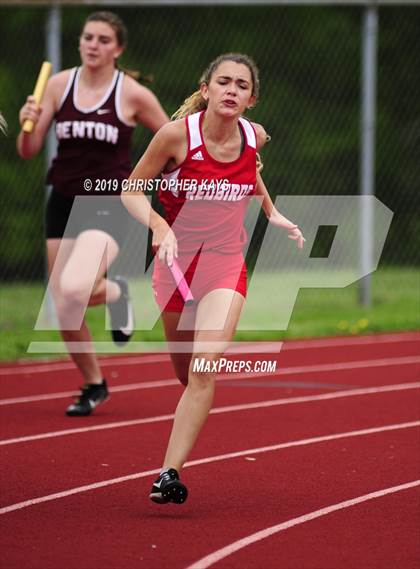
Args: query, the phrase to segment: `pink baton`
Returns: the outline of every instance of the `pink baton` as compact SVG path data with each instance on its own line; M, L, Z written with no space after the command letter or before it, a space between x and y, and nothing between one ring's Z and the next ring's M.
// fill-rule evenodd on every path
M184 301L187 306L191 305L194 301L193 296L184 276L176 260L174 258L172 263L173 264L169 267L178 289Z

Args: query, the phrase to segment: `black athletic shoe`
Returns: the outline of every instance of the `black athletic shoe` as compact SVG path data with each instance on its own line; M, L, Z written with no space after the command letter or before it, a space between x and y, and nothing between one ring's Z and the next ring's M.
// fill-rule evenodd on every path
M153 484L149 497L153 501L161 504L171 502L178 504L181 504L185 502L188 496L188 491L185 485L179 480L179 476L176 470L171 468L162 472Z
M125 278L117 275L115 278L111 279L119 285L121 292L119 299L115 302L107 305L110 314L111 322L111 332L114 343L119 346L124 346L130 339L134 330L134 314L128 290L128 284Z
M66 413L69 416L86 416L91 414L95 407L104 402L109 398L109 394L106 381L104 379L101 384L87 384L81 388L82 392L77 400L67 408Z

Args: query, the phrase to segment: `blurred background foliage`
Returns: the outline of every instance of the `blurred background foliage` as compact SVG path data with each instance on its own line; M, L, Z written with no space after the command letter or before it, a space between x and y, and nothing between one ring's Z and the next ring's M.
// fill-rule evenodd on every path
M261 69L261 101L248 115L250 119L263 124L273 139L264 150L264 178L272 194L315 195L340 195L357 194L359 189L361 40L362 8L302 6L136 7L106 6L122 16L129 30L129 44L119 63L124 67L155 75L152 88L170 115L195 88L201 73L211 60L224 51L239 51L251 55ZM395 214L380 265L419 265L420 242L419 200L420 170L420 6L379 8L379 28L376 157L376 194ZM10 7L0 6L0 108L9 122L9 136L0 138L1 152L0 176L2 232L0 264L4 281L42 281L44 266L43 215L45 196L44 184L46 168L44 155L25 162L17 156L14 143L19 130L18 112L27 95L31 93L41 62L45 58L44 37L48 8ZM78 65L78 37L84 18L98 7L62 7L62 68ZM140 127L136 131L133 152L134 165L151 138L150 133ZM259 223L259 237L264 232L264 223Z

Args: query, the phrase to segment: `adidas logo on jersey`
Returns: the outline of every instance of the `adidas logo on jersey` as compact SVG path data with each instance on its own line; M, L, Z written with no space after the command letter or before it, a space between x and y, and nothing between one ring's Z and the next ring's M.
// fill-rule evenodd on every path
M201 151L197 151L191 158L193 160L204 160L204 158Z

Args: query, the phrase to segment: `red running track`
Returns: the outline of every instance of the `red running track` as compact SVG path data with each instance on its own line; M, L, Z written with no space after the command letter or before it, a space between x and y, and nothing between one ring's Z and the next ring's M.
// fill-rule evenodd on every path
M3 569L175 569L180 568L321 569L419 569L419 440L420 334L408 333L354 338L288 342L279 354L254 354L251 359L278 360L276 374L226 374L219 379L212 414L182 475L191 493L186 505L152 505L146 497L165 450L174 409L182 389L176 382L167 356L151 356L104 358L104 368L113 388L112 400L88 418L66 418L63 413L78 382L76 372L67 361L0 365L1 450L3 467L0 473L2 530L0 543Z

